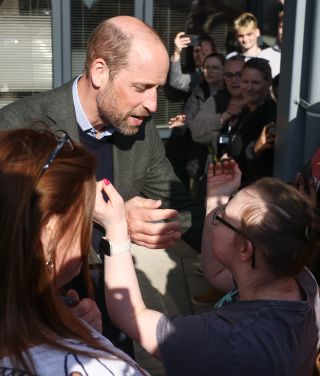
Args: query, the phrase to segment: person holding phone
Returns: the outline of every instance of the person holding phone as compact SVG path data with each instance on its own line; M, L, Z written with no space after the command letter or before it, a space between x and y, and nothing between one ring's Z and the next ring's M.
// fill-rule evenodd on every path
M210 36L192 36L182 32L178 32L174 40L174 52L170 59L169 83L172 88L185 92L190 93L197 87L203 77L201 68L205 57L210 54L216 52L216 49L214 41ZM181 56L183 49L185 49L189 46L193 47L193 56L194 68L185 73L182 72L181 61Z

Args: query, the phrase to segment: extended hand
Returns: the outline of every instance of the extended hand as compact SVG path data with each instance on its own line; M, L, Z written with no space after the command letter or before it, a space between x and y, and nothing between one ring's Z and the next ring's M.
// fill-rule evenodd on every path
M311 177L309 181L306 181L306 180L301 172L298 172L295 178L294 185L300 192L308 201L310 205L313 209L317 207L317 192L316 192L314 180Z
M176 241L181 238L180 225L177 220L178 212L172 209L160 209L161 201L157 200L148 199L136 196L125 203L126 216L128 225L129 234L132 242L136 244L144 246L148 248L155 249L172 247ZM168 222L164 222L164 220L171 220Z
M181 127L185 125L185 121L186 117L184 114L179 114L174 117L170 118L170 120L168 122L169 128Z
M104 181L99 181L96 185L96 195L95 208L93 218L94 221L102 226L106 231L106 237L113 242L119 243L124 242L128 239L128 234L124 202L121 196L107 179L102 180ZM102 195L103 190L108 197L110 199L106 202Z
M261 133L254 146L254 150L255 154L258 154L266 150L274 147L275 143L275 134L271 131L269 130L274 129L275 126L276 125L272 122L263 127L263 129Z
M218 162L214 164L210 164L208 168L207 181L207 212L211 211L217 206L219 198L224 197L229 197L235 190L239 188L241 181L241 172L237 164L234 160L223 160L225 161Z

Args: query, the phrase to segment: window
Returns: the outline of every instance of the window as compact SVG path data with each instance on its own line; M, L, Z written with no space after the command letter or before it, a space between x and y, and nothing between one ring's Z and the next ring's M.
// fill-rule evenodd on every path
M4 0L0 6L0 108L16 99L36 92L48 90L52 88L52 36L51 1Z
M99 23L105 19L120 15L134 15L134 0L114 0L110 1L104 0L85 0L81 1L77 0L71 0L71 62L72 66L71 71L73 77L80 74L83 69L85 58L86 43L91 33Z

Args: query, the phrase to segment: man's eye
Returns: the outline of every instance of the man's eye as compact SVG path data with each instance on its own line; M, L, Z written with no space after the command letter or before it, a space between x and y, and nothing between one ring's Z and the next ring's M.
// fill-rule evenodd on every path
M145 87L136 86L135 89L138 93L141 93L145 91Z

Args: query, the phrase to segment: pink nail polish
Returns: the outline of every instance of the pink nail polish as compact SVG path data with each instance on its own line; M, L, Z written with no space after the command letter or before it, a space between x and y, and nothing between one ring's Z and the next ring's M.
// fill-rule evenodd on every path
M103 181L105 185L109 185L110 183L110 181L109 180L105 178Z

